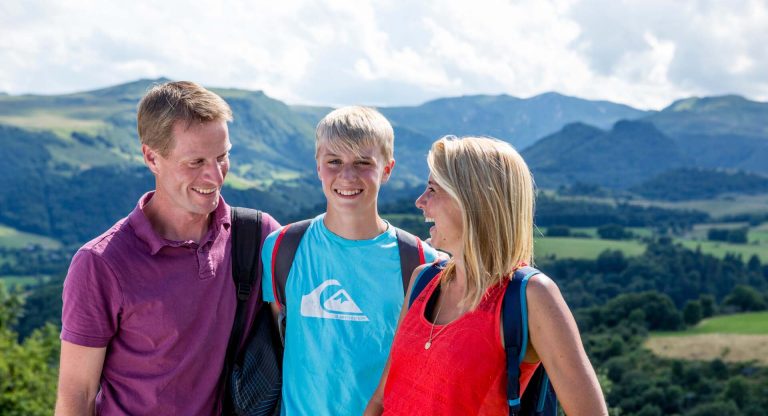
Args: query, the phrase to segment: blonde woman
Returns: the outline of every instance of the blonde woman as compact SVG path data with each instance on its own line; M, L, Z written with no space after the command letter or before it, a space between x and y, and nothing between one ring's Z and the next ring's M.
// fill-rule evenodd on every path
M532 263L534 186L529 169L519 154L508 144L494 139L470 137L460 139L448 136L434 143L428 156L430 174L427 189L415 202L428 221L435 223L430 229L432 245L453 255L444 268L418 295L411 306L404 307L389 359L378 388L365 411L367 415L505 415L509 413L506 391L506 365L500 311L505 288L517 267ZM545 367L562 406L568 415L608 415L604 399L595 374L583 348L575 321L556 284L542 273L530 278L526 290L529 334L528 345L520 367L520 395L539 364ZM407 300L419 275L428 265L415 269Z

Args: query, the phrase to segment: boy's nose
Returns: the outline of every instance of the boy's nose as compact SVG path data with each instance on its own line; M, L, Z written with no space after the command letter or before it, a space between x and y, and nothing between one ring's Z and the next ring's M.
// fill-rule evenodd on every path
M346 179L353 178L356 176L355 172L354 167L350 166L344 166L341 171L340 174L341 177Z

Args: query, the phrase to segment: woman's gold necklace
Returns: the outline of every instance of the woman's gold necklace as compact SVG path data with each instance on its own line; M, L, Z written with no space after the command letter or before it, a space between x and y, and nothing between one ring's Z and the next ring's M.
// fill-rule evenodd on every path
M438 319L442 304L439 304L436 314L431 324L430 334L428 339L424 346L425 351L431 348L432 342L448 325L447 323L433 336L434 326L435 328L435 323ZM437 302L439 303L439 297Z

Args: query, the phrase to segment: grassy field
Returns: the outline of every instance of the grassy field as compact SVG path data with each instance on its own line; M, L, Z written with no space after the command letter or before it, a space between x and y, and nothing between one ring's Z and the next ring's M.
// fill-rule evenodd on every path
M757 244L734 244L719 242L689 240L677 240L685 246L694 250L699 246L702 252L721 258L729 253L734 254L740 254L745 261L749 259L753 255L757 255L762 262L768 260L768 242Z
M608 249L613 250L620 250L627 256L636 256L642 254L645 249L645 245L638 241L634 240L627 240L623 241L588 238L552 237L540 237L535 239L535 254L538 258L555 256L557 258L576 258L591 259L595 258L602 252Z
M63 114L56 114L48 112L19 116L14 116L8 115L0 116L0 122L36 131L50 130L60 137L68 140L70 134L75 131L94 135L99 133L106 125L103 121L92 119L79 119Z
M684 331L674 332L663 332L654 334L654 336L686 336L700 334L722 333L725 334L747 334L768 335L768 312L756 312L719 316L703 320L697 325Z
M15 229L2 225L0 225L0 246L11 248L23 248L32 245L39 245L45 248L53 249L61 247L61 243L56 240L46 237L19 231Z
M18 286L23 286L21 287L37 285L38 283L50 281L51 277L46 275L40 276L19 276L9 275L7 276L0 276L0 282L7 288Z
M553 237L546 237L546 228L542 228L536 232L536 256L549 256L554 254L559 258L595 258L603 251L607 249L623 251L626 256L633 256L642 254L645 246L638 240L626 240L620 241L599 239L597 235L597 228L586 228L570 228L571 233L591 236L593 238ZM691 232L684 236L674 240L693 250L698 247L703 252L717 257L722 258L728 253L741 255L745 261L753 255L757 255L762 261L768 261L768 228L764 225L751 229L748 234L749 244L734 244L722 242L706 241L707 231L711 228L741 228L748 224L704 224L695 226ZM648 237L653 235L652 230L645 228L626 228L638 237Z
M711 216L715 218L730 215L734 215L748 213L763 213L768 212L768 194L760 195L722 195L714 199L706 200L699 200L676 202L648 201L639 199L630 201L630 204L642 206L649 206L649 205L673 209L689 209L707 212Z
M704 320L694 327L684 331L674 332L655 333L646 341L645 346L658 355L673 358L704 360L709 360L717 358L732 362L745 361L756 361L763 364L768 364L768 312L757 312L722 316Z

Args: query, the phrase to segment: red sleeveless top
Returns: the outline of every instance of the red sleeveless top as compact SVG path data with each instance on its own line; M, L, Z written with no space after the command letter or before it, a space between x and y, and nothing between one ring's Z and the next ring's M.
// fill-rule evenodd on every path
M506 391L506 359L500 332L501 324L500 317L502 300L508 281L490 288L476 309L466 313L447 325L435 325L430 349L424 349L432 326L425 316L427 302L433 295L440 279L435 277L417 297L398 328L391 350L391 362L383 399L384 415L508 415ZM520 385L522 394L539 363L522 363L521 368Z

